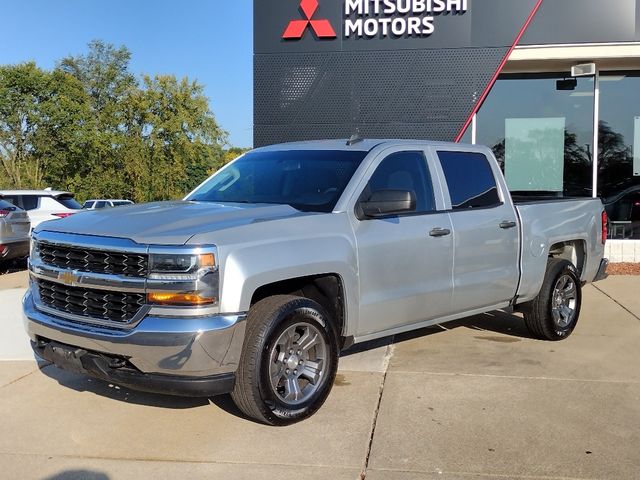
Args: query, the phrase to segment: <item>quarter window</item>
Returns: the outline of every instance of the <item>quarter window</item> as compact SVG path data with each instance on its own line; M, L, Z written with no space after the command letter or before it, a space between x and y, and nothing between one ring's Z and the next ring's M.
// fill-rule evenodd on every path
M501 204L494 175L485 155L472 152L449 152L439 151L438 155L443 169L454 210L461 210L473 208L488 208Z
M39 201L39 197L38 196L30 195L24 195L26 196L22 196L23 208L25 210L33 210L38 208Z
M395 152L384 159L373 174L361 199L365 202L373 192L381 190L397 190L412 191L416 197L416 213L427 213L435 210L435 202L431 178L427 166L425 157L422 152Z

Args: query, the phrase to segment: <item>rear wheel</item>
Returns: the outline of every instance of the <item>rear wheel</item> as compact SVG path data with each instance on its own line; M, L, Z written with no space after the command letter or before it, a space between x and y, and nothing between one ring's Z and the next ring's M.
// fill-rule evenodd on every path
M544 281L538 296L532 301L525 305L524 312L525 323L530 333L537 338L554 341L566 339L575 328L578 321L581 305L581 285L578 273L575 267L571 262L561 259L549 259Z
M328 315L318 303L306 298L280 295L267 298L255 304L249 312L244 344L232 397L239 409L248 416L261 422L273 425L287 425L309 417L319 409L329 394L336 374L338 362L338 339L332 322Z

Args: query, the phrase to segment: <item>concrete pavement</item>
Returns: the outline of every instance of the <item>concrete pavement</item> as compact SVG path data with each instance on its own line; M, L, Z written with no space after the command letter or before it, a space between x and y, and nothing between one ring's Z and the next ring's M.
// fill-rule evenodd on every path
M519 317L498 312L385 340L354 349L342 357L337 381L325 406L310 420L285 428L264 427L242 418L227 396L211 399L184 399L138 393L58 370L52 366L37 367L34 362L0 362L0 476L7 478L42 479L234 478L387 479L640 479L640 299L640 277L615 277L585 289L582 316L576 332L565 342L553 343L530 340Z
M26 290L28 283L28 271L22 271L15 273L0 275L0 361L33 360L33 354L29 345L28 337L24 331L21 320L22 312L22 298Z

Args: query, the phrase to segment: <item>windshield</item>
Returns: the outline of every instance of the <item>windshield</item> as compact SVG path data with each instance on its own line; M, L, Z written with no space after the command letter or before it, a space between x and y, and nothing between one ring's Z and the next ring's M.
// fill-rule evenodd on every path
M188 200L214 202L287 204L302 211L327 212L332 211L349 181L367 153L363 151L287 151L253 152L248 153L213 176L186 199Z

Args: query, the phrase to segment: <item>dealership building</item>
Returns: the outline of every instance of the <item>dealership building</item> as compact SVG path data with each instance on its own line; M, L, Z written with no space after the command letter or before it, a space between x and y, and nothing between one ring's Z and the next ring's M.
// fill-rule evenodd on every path
M254 142L256 146L291 141L328 138L345 138L357 133L364 138L413 138L485 144L491 147L502 166L511 191L521 194L565 196L598 196L603 198L610 220L607 254L612 261L640 262L640 0L254 0Z

